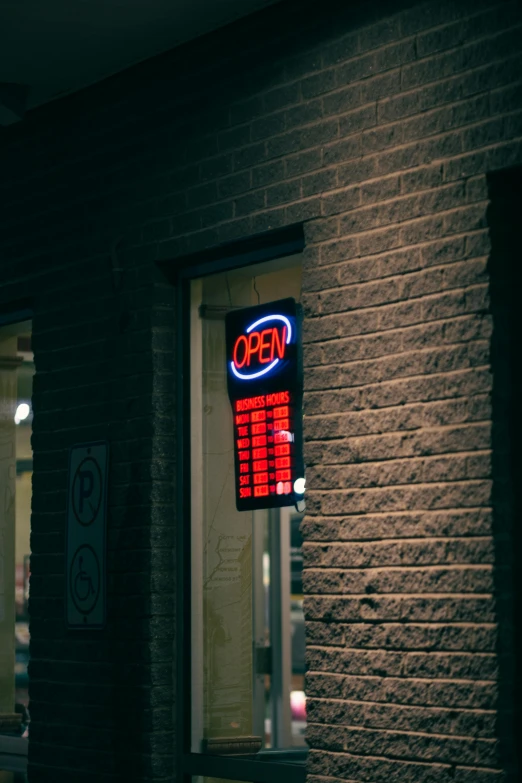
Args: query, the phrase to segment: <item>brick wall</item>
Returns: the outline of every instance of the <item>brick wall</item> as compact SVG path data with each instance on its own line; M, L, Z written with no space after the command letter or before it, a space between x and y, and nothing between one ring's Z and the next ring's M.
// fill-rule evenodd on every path
M487 172L522 163L522 16L517 2L446 0L424 3L285 3L30 114L22 125L1 132L0 235L1 302L11 305L30 297L34 305L35 391L34 462L30 780L170 780L173 768L174 504L173 295L153 263L297 221L306 221L304 272L308 513L305 525L309 780L493 783L514 775L511 741L512 669L510 574L510 509L502 494L507 468L495 477L492 466L492 384ZM111 440L108 630L99 634L67 634L63 622L64 515L67 447L87 437Z

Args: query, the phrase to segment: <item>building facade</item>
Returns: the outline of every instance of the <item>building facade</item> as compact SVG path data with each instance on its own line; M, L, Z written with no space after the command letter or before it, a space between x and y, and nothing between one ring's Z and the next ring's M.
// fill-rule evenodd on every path
M0 295L3 324L30 321L35 369L32 396L32 478L28 780L32 783L107 781L169 781L182 776L267 781L277 776L319 782L498 783L517 780L520 629L519 531L517 309L514 298L522 159L522 16L519 3L501 0L339 3L284 2L27 114L23 122L0 131ZM194 277L216 274L216 283L199 293L198 307L211 303L228 270L255 264L272 264L266 290L277 300L299 282L303 320L306 513L301 525L306 646L306 760L268 758L262 763L193 745L198 703L186 667L198 648L191 623L190 519L185 512L196 470L179 445L197 439L185 406L193 396L188 300L196 295ZM104 629L70 630L65 622L66 522L69 448L90 441L108 441L110 451L107 486L106 623ZM241 553L236 658L213 656L217 679L229 666L240 679L241 725L248 723L250 608L244 582L253 569ZM283 276L277 258L291 258L297 272ZM225 622L216 638L236 638ZM242 736L258 736L253 725Z

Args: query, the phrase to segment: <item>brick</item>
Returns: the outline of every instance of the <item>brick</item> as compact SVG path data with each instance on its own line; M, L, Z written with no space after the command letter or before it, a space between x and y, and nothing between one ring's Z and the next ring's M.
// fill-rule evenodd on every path
M449 233L447 227L444 231L446 225L450 226L451 215L447 220L439 215L434 217L424 218L415 220L401 228L400 233L400 242L405 245L416 244L427 239L436 239L440 237L445 233Z
M221 179L218 183L218 194L220 198L224 198L232 196L250 189L251 185L252 175L250 171L244 171L237 174Z
M348 259L353 258L357 255L357 244L356 240L352 238L350 238L323 244L320 251L320 262L326 264L336 263L340 261L344 261Z
M293 108L289 109L285 112L285 124L288 129L305 124L314 122L322 118L323 113L321 100L317 99Z
M456 769L455 780L459 783L469 783L469 781L475 781L478 783L496 783L504 777L504 773L493 769L480 769L473 767L462 767Z
M374 158L362 158L350 162L347 164L339 166L338 171L338 180L340 185L349 185L356 182L360 182L375 176L377 172L377 160Z
M356 729L341 727L319 727L312 725L310 733L316 742L316 746L341 751L348 747L353 751L355 760L354 769L359 769L361 757L379 753L410 760L414 748L419 759L425 761L439 760L447 763L449 759L458 755L464 764L483 764L492 766L499 762L494 741L454 738L441 738L430 736L412 736L392 732L383 739L381 732L364 729Z
M251 233L261 233L264 231L268 231L285 225L285 208L273 208L275 209L268 210L253 216L250 226Z
M260 190L235 199L234 204L234 216L240 216L248 214L253 211L256 211L264 208L267 204L265 191Z
M267 140L267 153L268 157L276 157L318 145L335 137L338 132L337 123L331 121L326 123L311 126L305 130L294 130L271 139Z
M234 152L233 159L234 157L234 171L244 168L247 168L261 163L265 157L265 145L262 143L256 143L248 146Z
M457 512L437 511L410 512L399 514L354 516L335 519L308 516L303 524L303 529L309 541L358 541L405 537L409 535L423 538L439 535L467 536L472 535L487 535L491 533L491 513L486 510L475 510L463 509Z
M283 180L285 175L285 165L283 160L276 160L262 166L257 167L252 170L252 183L253 187L259 187Z
M493 120L491 126L494 131L489 135L494 139L497 134L497 128L498 130L498 136L502 139L506 138L519 137L522 135L522 114L520 111L512 113L505 117L503 123L493 126Z
M274 186L267 189L266 196L267 206L270 207L283 203L295 200L301 198L301 185L300 181L292 181Z
M501 141L503 137L505 119L494 119L463 131L462 136L462 148L464 152L479 147L486 146L497 141Z
M337 273L329 268L325 268L313 269L308 273L307 278L308 278L303 287L303 291L307 293L315 291L319 291L326 287L331 287L337 285ZM305 363L308 364L310 360L310 352L315 349L308 347L305 350ZM320 356L320 350L318 356Z
M187 191L187 203L190 209L191 208L203 206L215 201L217 197L217 187L216 183L211 183L209 184L200 186Z
M368 103L398 92L401 87L401 80L400 69L388 73L365 80L361 85L361 103Z
M285 167L286 176L293 177L308 173L322 167L322 150L314 149L287 158L284 163Z
M230 220L234 215L234 208L231 202L226 202L224 203L218 204L207 207L198 211L198 214L201 221L201 225L204 229L215 223L218 223L226 220Z
M302 192L304 197L309 196L326 191L334 189L337 185L337 169L329 169L303 177L302 182Z
M462 506L486 505L491 500L491 489L487 482L477 482L464 486L444 484L425 487L411 487L407 491L397 488L375 489L364 489L356 493L339 489L331 490L323 495L310 497L318 511L324 515L339 513L348 514L385 512L406 510L412 504L421 509L435 509L452 507L453 505ZM352 449L349 443L344 455L357 453L357 446ZM420 453L432 453L430 445L422 445ZM427 442L433 439L425 437L423 441Z
M340 116L340 136L344 137L350 134L359 132L377 125L377 111L375 105L370 104L359 109L354 110Z
M318 723L327 722L326 715L331 713L336 723L410 731L422 731L428 727L428 722L431 729L438 734L468 736L473 725L480 725L480 736L487 737L493 735L491 714L485 714L475 710L470 716L465 710L453 711L441 708L427 710L421 707L411 706L379 705L366 706L353 700L349 702L310 700L309 706L311 722Z
M335 69L331 69L309 77L302 80L301 85L302 94L304 99L312 98L331 91L337 86L336 73Z
M323 196L322 201L322 214L326 216L356 208L360 203L360 189L356 187L351 189L346 189L328 196Z
M325 48L323 57L323 61L326 66L336 64L354 56L358 54L359 50L359 37L357 33L351 33L336 41L335 43Z
M258 96L233 104L230 108L230 124L235 125L247 122L253 119L261 114L263 109L262 98Z
M361 188L361 204L371 203L392 198L399 195L401 189L400 184L400 179L396 176L373 181L363 184Z
M489 233L487 230L478 231L465 237L465 247L466 257L482 256L489 255L491 248L491 243Z
M318 220L305 226L305 235L307 243L312 243L321 241L331 239L339 234L339 222L338 218L334 217L332 218Z
M363 154L370 154L400 144L403 140L404 125L389 125L382 128L368 131L362 135L362 146Z
M479 204L457 210L444 217L444 233L447 234L463 232L484 228L486 224L485 205Z
M445 162L444 167L444 177L445 181L451 181L463 177L467 177L479 174L486 169L487 153L483 151L466 154Z
M485 60L493 59L501 53L505 55L516 50L517 42L517 28L514 27L495 36L461 46L456 50L439 54L410 65L405 65L402 70L402 86L406 89L425 83L441 79L460 70L477 67L483 64Z
M344 233L353 233L361 231L365 231L405 220L411 217L415 217L420 211L419 201L415 198L413 199L408 199L389 201L382 203L364 207L343 218L341 222L341 231Z
M348 84L352 84L366 78L371 74L377 72L377 53L371 53L363 56L351 58L337 69L337 83L340 87Z
M424 87L420 96L420 109L427 109L435 106L465 98L484 91L486 85L491 89L503 86L511 81L518 81L519 73L520 58L510 58L505 60L486 65L450 78Z
M400 36L400 31L399 20L395 15L378 21L373 20L371 24L363 27L359 33L359 42L361 51L365 51L379 47L391 41L396 41Z
M421 97L420 92L411 92L409 93L401 94L391 97L384 97L378 100L377 105L377 116L379 123L389 122L415 114L421 110Z
M342 114L356 108L363 102L361 96L361 85L354 85L332 93L323 99L323 111L325 116L332 115Z
M216 157L202 163L200 168L201 180L214 179L224 176L231 173L232 169L232 158L229 154Z
M484 12L463 21L459 20L434 31L429 31L418 36L417 45L419 56L423 57L432 53L456 47L465 43L468 37L477 37L481 35L489 35L494 31L504 26L508 28L521 19L520 15L512 5L507 4L503 7L488 9Z
M311 72L321 70L323 58L323 53L319 50L301 53L297 56L293 57L285 62L284 72L286 80L291 81Z
M251 123L251 140L254 142L263 139L267 139L277 134L284 132L286 128L286 121L284 112L281 112L263 117Z
M316 197L292 204L286 207L285 211L286 219L289 224L312 219L321 215L321 197Z
M494 622L494 609L492 596L462 598L461 596L449 597L409 597L376 595L362 597L351 597L309 596L306 603L305 614L306 619L331 619L333 615L339 621L380 620L385 618L394 621L415 621L440 622L444 620L448 622L466 622L472 620L488 623ZM390 676L399 672L390 670Z
M309 126L301 130L299 136L301 148L306 148L329 142L339 136L339 128L337 120L329 120L322 123Z
M507 87L502 87L490 93L490 111L492 115L508 112L519 108L522 102L522 83L518 82Z
M377 74L395 68L415 59L416 55L415 46L413 41L407 41L405 42L395 43L380 49L358 60L362 67L361 77L363 78L369 74ZM349 65L340 68L339 74L341 78L348 80L355 80L357 74L350 75Z
M500 144L488 150L486 160L486 170L495 170L501 168L505 168L519 164L522 159L522 140L514 140L516 141L504 144Z
M263 105L264 111L269 113L299 102L300 96L300 90L298 82L291 84L278 87L270 91L263 96Z
M417 139L445 132L453 128L472 123L476 123L481 119L489 117L489 100L488 96L481 95L459 103L451 107L446 107L423 113L403 124L404 141ZM465 135L465 139L473 131L468 131Z
M442 183L443 167L441 164L435 164L433 165L414 169L401 175L400 180L402 193L410 193L434 187Z
M218 146L220 151L226 151L233 150L238 147L244 146L250 143L251 141L250 125L243 125L230 130L222 131L218 136Z

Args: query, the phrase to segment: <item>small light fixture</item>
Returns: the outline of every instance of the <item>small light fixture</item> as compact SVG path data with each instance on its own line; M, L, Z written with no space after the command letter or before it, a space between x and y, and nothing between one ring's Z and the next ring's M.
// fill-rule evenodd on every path
M300 495L304 494L305 490L306 479L304 478L297 478L294 483L294 493Z
M14 422L18 425L22 421L28 418L30 414L30 406L26 403L20 403L17 407L14 418Z

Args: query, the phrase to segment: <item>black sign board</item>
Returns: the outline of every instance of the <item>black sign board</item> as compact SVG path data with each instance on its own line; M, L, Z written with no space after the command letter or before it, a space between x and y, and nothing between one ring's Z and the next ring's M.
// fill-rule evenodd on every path
M277 301L228 313L226 317L226 351L228 390L233 412L236 495L236 504L239 511L290 506L303 500L304 488L304 467L302 453L302 398L301 307L291 298Z

